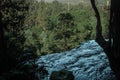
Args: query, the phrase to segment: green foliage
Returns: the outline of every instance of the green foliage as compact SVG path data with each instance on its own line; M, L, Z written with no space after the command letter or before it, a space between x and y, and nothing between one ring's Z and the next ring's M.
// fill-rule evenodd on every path
M1 11L2 13L2 21L3 27L2 25L4 32L5 40L7 44L7 49L9 49L7 53L9 52L14 53L19 52L17 53L21 52L22 47L22 43L23 44L25 39L24 36L24 31L23 33L24 25L23 27L25 17L26 15L25 16L27 9L28 11L28 8L27 3L25 6L25 0L19 0L21 1L17 0L3 0L1 4L3 4L0 6L4 6ZM17 50L14 50L15 49Z
M67 11L66 4L64 4L60 3L56 0L51 3L44 2L43 0L41 2L33 1L30 7L28 16L27 17L25 22L28 28L25 31L24 29L26 38L25 45L27 46L31 46L31 45L35 47L37 51L36 55L46 55L44 54L59 52L64 51L77 47L81 42L95 38L96 30L96 20L94 16L94 13L90 5L85 6L84 4L72 5L70 5L70 9L69 12ZM104 9L100 6L98 6L99 9L102 15L101 15L103 27L103 34L107 39L107 32L106 28L108 24L107 21L108 21L107 16L108 15Z
M24 50L24 41L25 43L24 28L25 30L24 22L27 12L29 8L29 3L24 0L3 0L1 1L0 2L0 18L1 16L0 21L0 28L1 26L0 33L0 62L1 66L0 67L0 71L4 73L6 72L6 73L12 70L16 69L17 65L22 62L26 60L25 59L23 60L18 58L23 55L25 54L23 54Z
M19 78L21 80L22 77L27 78L25 79L30 80L34 78L33 73L36 68L34 61L35 63L35 58L39 55L45 55L49 53L53 53L58 52L69 50L78 46L81 42L95 38L96 30L96 20L94 16L94 14L90 5L84 6L86 5L81 4L75 5L70 5L70 9L68 13L68 11L65 4L60 3L56 0L51 3L47 3L42 0L39 3L35 0L0 0L0 28L0 64L2 64L0 67L0 71L3 72L8 72L8 74L12 74L13 75L10 75L11 80L16 80L17 77L14 77L20 75ZM103 30L103 34L105 38L108 38L107 32L108 20L108 11L103 9L103 7L99 6L98 7L101 15ZM32 68L33 72L29 72ZM11 72L9 73L9 71L13 71ZM28 76L31 75L30 77Z

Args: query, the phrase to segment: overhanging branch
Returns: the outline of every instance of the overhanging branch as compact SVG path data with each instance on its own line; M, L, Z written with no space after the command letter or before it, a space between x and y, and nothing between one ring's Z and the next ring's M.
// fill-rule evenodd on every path
M102 35L102 27L101 22L100 15L97 8L95 4L95 0L90 0L91 2L92 7L94 10L97 21L96 30L96 39L95 39L98 44L99 44L105 51L107 46L108 46L106 41L105 40Z

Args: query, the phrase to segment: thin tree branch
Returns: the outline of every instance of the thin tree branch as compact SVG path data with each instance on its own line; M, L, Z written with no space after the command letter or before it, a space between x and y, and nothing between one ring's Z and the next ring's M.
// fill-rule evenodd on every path
M92 7L94 10L97 21L96 30L96 39L95 39L98 44L105 50L106 50L107 43L103 37L102 34L102 27L101 22L100 15L97 8L95 4L95 0L90 0L91 2Z

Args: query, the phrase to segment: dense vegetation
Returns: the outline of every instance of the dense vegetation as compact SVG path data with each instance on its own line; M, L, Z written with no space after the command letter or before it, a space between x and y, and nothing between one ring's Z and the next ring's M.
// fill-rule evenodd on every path
M34 63L35 59L40 55L46 55L44 54L59 52L69 50L76 47L80 45L81 42L95 38L95 33L96 27L95 29L96 20L93 13L92 8L89 4L87 5L82 4L74 5L69 5L69 10L67 4L63 4L58 2L56 0L51 3L43 2L45 1L41 0L41 2L38 2L34 0L0 0L0 28L1 26L0 33L0 64L2 64L0 67L0 79L3 80L6 76L6 80L16 80L16 78L20 80L23 78L29 80L33 80L32 78L36 79L35 78L34 74L37 66ZM99 10L101 13L102 22L103 26L103 34L106 39L107 37L107 29L106 29L108 25L108 12L105 7L98 5ZM16 77L19 75L19 78Z
M30 55L32 54L32 52L30 53L26 50L24 48L24 43L26 39L25 37L24 30L25 29L24 22L29 9L29 3L24 0L0 0L0 66L0 80L29 80L33 80L32 78L36 79L34 78L35 77L31 75L35 73L31 72L30 71L31 67L34 69L33 67L34 62L33 64L26 64L26 62L28 62L33 59L34 55ZM31 65L33 65L32 66L28 66ZM35 61L30 61L33 62Z
M24 43L25 48L30 47L34 47L37 51L37 55L43 55L45 54L59 52L64 51L77 47L81 42L95 38L95 33L96 27L95 29L96 20L91 6L90 5L90 4L85 5L83 4L73 5L69 5L70 6L69 8L71 9L68 9L68 5L67 4L62 4L57 1L56 0L51 3L44 2L43 0L41 2L33 1L30 6L29 13L25 21L25 23L26 29L24 30L26 38L25 45ZM106 39L107 37L107 29L106 29L108 25L108 12L105 5L100 6L99 4L98 6L99 10L101 13L103 29L103 34Z
M0 22L1 27L0 32L0 46L1 60L2 58L4 62L2 63L7 62L10 60L11 60L11 63L9 63L5 66L8 68L8 69L13 67L13 65L14 67L17 61L14 61L14 60L16 57L17 56L23 51L23 44L25 40L24 33L23 35L23 30L24 26L23 28L24 20L26 15L25 14L28 9L27 3L25 6L24 3L25 5L25 1L23 0L19 1L11 0L13 1L9 0L11 1L7 0L2 0L4 1L0 2L1 7L0 16L1 17ZM4 58L8 57L7 58L7 59ZM7 67L8 64L9 67ZM3 68L5 68L4 66Z

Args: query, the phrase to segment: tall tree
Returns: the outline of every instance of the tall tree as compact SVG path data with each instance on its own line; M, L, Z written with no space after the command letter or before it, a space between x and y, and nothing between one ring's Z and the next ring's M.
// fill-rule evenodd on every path
M25 14L28 9L28 5L27 5L25 0L2 0L2 1L0 0L0 65L1 63L0 70L2 72L4 72L10 69L11 68L13 68L16 64L16 55L17 55L22 52L23 48L23 44L25 39L24 36L23 29L23 25L25 17Z
M110 66L111 68L114 72L118 80L120 80L120 27L119 29L120 25L120 0L111 0L110 16L109 24L108 29L109 27L109 40L107 41L103 38L102 33L102 28L101 24L100 15L95 4L95 0L91 0L91 3L94 10L95 11L95 15L97 19L96 32L96 41L104 50L104 51L106 54L109 60Z

